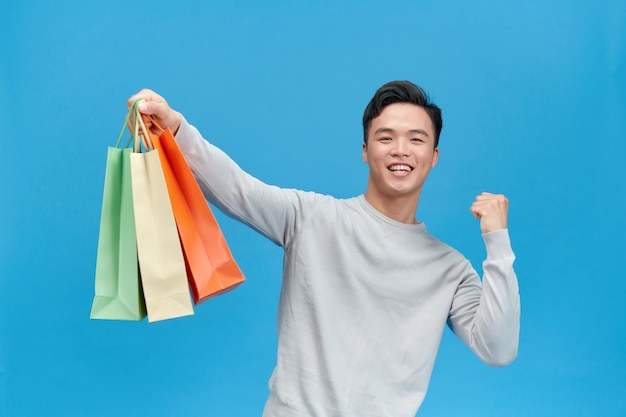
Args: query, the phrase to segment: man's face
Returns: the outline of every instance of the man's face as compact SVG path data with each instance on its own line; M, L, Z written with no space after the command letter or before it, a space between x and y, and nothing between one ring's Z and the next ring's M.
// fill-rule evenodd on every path
M426 179L431 168L437 164L439 149L434 147L434 131L431 119L422 107L407 103L395 103L384 108L380 115L372 120L368 133L368 143L363 145L362 158L368 164L370 169L367 193L369 198L373 198L378 201L403 197L419 198L423 184Z

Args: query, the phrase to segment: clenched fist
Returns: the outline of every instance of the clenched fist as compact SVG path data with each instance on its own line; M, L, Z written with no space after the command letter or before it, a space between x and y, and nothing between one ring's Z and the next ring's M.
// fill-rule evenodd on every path
M475 198L476 199L471 206L470 210L474 216L480 220L480 227L483 234L499 230L508 228L508 200L503 194L495 194L484 192Z

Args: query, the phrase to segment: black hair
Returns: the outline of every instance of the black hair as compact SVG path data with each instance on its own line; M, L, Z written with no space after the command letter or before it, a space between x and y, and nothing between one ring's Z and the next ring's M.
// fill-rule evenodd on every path
M384 108L395 103L407 103L414 104L421 107L426 111L430 118L435 132L435 139L434 144L436 149L438 144L443 122L440 108L430 101L428 94L420 87L409 81L392 81L385 84L378 89L365 109L363 117L364 141L367 145L368 137L368 131L371 125L372 120L380 115Z

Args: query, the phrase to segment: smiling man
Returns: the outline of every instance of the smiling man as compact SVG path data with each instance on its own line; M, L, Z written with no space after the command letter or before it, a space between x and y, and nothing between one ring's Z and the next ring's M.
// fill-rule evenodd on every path
M434 124L424 108L415 104L403 102L398 102L389 105L380 110L373 120L368 119L373 115L377 103L371 104L366 111L364 129L366 133L363 146L363 160L369 165L370 173L365 197L369 203L382 213L403 223L414 223L417 206L423 185L430 171L437 163L439 152Z
M370 166L366 194L347 199L267 185L246 173L225 154L207 141L178 113L170 108L165 100L150 90L143 90L129 99L145 98L140 111L153 115L162 126L171 128L208 200L232 217L248 225L284 248L284 269L278 316L278 359L269 383L270 391L263 415L267 417L414 417L425 396L441 338L446 325L488 365L503 366L514 360L518 350L520 307L517 279L513 269L514 258L507 229L508 201L503 195L482 193L469 208L479 221L487 251L482 282L475 270L460 253L432 236L415 217L423 185L439 156L438 142L442 126L441 112L420 87L404 80L382 85L368 105L363 116L364 136L362 159Z

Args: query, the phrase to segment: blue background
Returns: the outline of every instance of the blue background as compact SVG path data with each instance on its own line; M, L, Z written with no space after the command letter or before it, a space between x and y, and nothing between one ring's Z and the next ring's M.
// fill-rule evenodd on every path
M510 198L510 226L522 296L522 334L518 360L506 368L488 368L446 330L428 394L419 416L626 416L626 277L624 273L626 118L626 2L580 0L505 2L368 1L349 2L157 1L57 2L4 0L0 5L0 188L0 416L260 416L267 394L267 381L275 363L275 324L282 258L280 248L220 213L217 218L248 281L236 290L197 307L195 316L156 323L90 321L100 209L107 147L114 144L124 119L127 97L146 86L157 91L245 169L268 183L348 197L365 192L367 170L360 158L362 110L378 86L393 79L409 79L423 86L444 111L440 159L422 194L418 215L435 235L462 251L479 270L485 253L477 223L468 211L475 195L485 190L504 193Z

